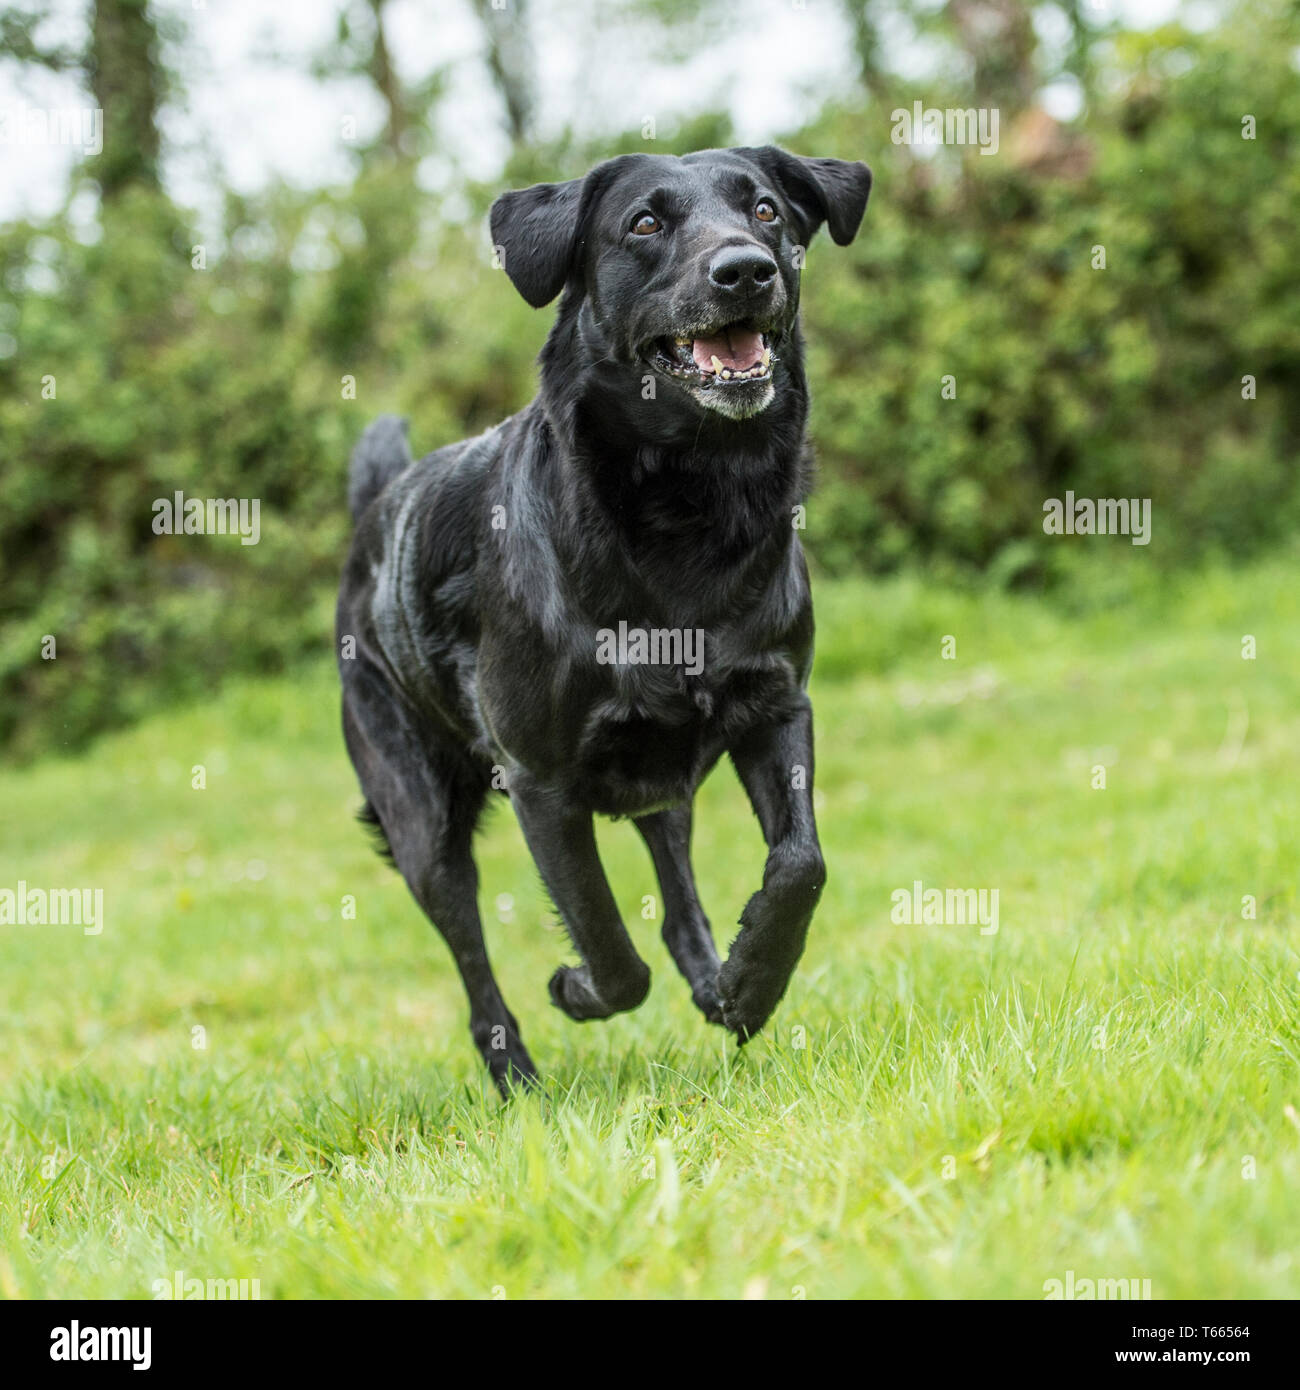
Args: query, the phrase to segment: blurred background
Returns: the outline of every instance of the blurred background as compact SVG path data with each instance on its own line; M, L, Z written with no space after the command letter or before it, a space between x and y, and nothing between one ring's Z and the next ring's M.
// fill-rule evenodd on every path
M1300 8L1289 0L1172 4L1159 0L745 0L285 0L273 7L211 0L18 0L0 18L0 745L12 759L70 747L239 672L283 671L330 650L334 586L348 537L344 482L348 451L367 421L386 409L409 415L416 455L492 424L527 401L550 312L532 312L492 267L484 214L502 188L573 176L614 153L776 141L799 153L867 160L877 177L862 235L846 252L815 242L803 285L821 473L804 540L822 576L916 570L953 589L1032 589L1066 605L1124 596L1042 529L1043 500L1065 494L1153 499L1152 544L1105 562L1145 580L1294 546L1300 503L1295 457L1300 425ZM153 501L184 495L261 499L260 543L154 534ZM893 140L895 110L916 104L997 111L998 149ZM39 136L39 112L102 110L102 149L90 154Z

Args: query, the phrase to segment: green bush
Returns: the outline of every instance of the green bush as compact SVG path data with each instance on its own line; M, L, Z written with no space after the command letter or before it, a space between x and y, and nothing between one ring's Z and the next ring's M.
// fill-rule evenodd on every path
M809 544L825 565L845 571L923 560L947 570L974 567L1000 580L1055 573L1068 543L1042 534L1043 501L1061 495L1152 498L1152 560L1179 564L1213 551L1241 557L1294 532L1300 517L1300 488L1293 465L1300 429L1300 281L1295 268L1295 211L1300 205L1300 94L1286 29L1260 21L1199 38L1174 27L1121 39L1110 70L1114 95L1065 136L1077 169L1069 176L1049 177L1019 166L1005 129L1001 159L943 149L929 163L886 141L875 150L876 190L860 240L846 253L819 242L811 252L806 300L823 487L809 517ZM798 138L805 148L847 154L862 150L860 114L841 110ZM956 399L941 399L941 377L956 377ZM1256 139L1243 139L1242 117L1256 117ZM1246 375L1255 377L1256 399L1242 399ZM1094 247L1104 247L1105 269L1094 269Z
M803 152L868 158L878 179L861 238L847 251L816 242L804 287L821 486L810 504L806 542L821 567L842 571L923 566L977 583L1064 583L1081 547L1042 534L1042 502L1064 493L1152 498L1154 567L1249 554L1296 530L1300 491L1293 465L1300 422L1300 283L1295 272L1295 209L1300 206L1300 98L1283 11L1261 7L1212 34L1119 35L1106 59L1105 97L1059 137L1068 153L1059 169L1026 164L1006 128L999 159L944 148L928 161L889 141L888 106L830 108L785 143ZM17 756L81 740L165 700L202 693L229 671L277 669L330 644L331 593L346 544L345 459L365 423L383 409L407 413L417 453L482 429L528 401L549 313L531 311L492 267L482 217L493 190L469 189L458 213L428 205L405 165L372 162L348 191L229 199L223 235L200 270L184 215L156 195L130 194L104 211L98 240L80 241L67 217L0 232L0 740ZM190 496L260 498L262 541L246 548L231 536L155 536L152 503L179 490ZM510 181L575 174L610 151L566 144L519 154ZM728 140L724 120L707 115L656 150ZM1257 400L1242 400L1244 375L1256 378ZM941 399L943 376L956 377L956 399ZM1257 139L1241 139L1245 114L1256 118ZM57 639L57 659L42 659L44 636ZM1093 247L1105 247L1106 269L1093 269Z

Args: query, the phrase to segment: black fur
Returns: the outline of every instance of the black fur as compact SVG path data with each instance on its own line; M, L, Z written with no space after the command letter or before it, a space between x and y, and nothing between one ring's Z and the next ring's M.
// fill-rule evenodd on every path
M622 155L576 181L503 194L490 218L501 264L535 307L564 294L541 359L541 392L529 406L483 436L442 448L410 467L401 424L389 417L370 427L354 455L349 497L360 518L337 605L345 737L370 810L414 896L447 939L469 994L471 1031L501 1089L537 1074L490 969L479 920L472 834L490 789L508 790L535 861L583 962L551 977L551 1000L575 1020L605 1017L643 1002L650 978L620 919L595 850L593 813L632 817L651 852L663 895L663 936L701 1011L745 1040L762 1026L785 991L826 878L812 812L812 716L806 693L814 625L807 577L793 518L810 482L805 429L808 402L797 314L802 251L823 222L841 245L855 235L871 183L865 165L799 158L771 147L670 156ZM762 886L747 903L726 964L720 963L689 865L692 797L722 753L732 756L769 846ZM628 628L703 631L703 662L604 664L601 634ZM697 348L673 346L681 335L705 345L724 341L737 373L752 360L759 377L728 378L695 368ZM760 330L772 354L766 368L753 355Z
M396 863L392 848L375 808L366 800L357 814L357 819L369 832L376 853L395 868Z

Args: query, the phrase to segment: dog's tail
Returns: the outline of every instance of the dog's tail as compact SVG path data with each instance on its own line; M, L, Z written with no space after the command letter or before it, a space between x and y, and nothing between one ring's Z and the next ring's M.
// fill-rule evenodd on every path
M348 504L353 521L357 521L388 483L413 462L407 438L408 420L394 415L385 415L379 417L367 427L351 455L348 484Z

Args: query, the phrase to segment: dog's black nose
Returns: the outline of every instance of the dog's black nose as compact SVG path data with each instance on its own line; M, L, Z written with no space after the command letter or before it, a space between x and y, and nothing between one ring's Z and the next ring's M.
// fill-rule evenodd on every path
M725 248L715 254L709 265L709 281L719 289L737 293L758 294L770 288L777 274L777 264L764 249L754 246L734 246Z

